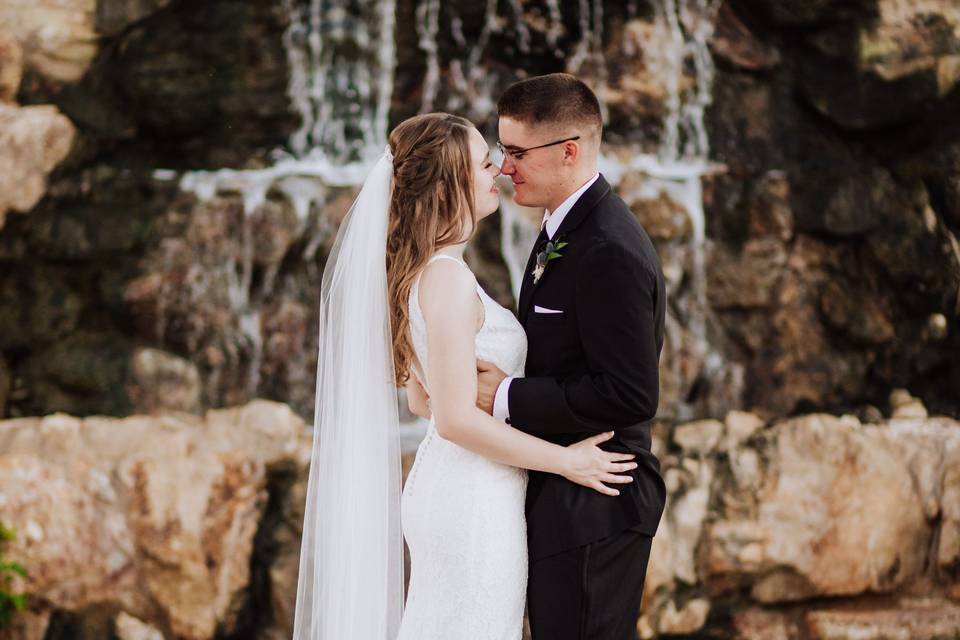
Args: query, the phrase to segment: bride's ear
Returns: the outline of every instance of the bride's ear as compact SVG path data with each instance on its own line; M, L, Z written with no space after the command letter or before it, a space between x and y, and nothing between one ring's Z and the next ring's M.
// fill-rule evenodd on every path
M446 186L442 180L437 182L436 189L436 196L438 200L441 204L446 204L446 199L444 186Z

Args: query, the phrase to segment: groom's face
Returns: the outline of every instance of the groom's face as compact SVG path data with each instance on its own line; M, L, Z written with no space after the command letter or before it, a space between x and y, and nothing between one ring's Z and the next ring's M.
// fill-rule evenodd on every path
M533 150L514 159L509 153L505 154L501 167L502 174L509 176L513 182L515 194L514 198L518 205L536 207L547 207L552 202L558 176L565 170L563 159L563 147L561 145ZM527 149L552 142L550 135L557 133L547 129L539 129L508 117L500 117L498 124L498 131L500 142L508 151L515 149Z

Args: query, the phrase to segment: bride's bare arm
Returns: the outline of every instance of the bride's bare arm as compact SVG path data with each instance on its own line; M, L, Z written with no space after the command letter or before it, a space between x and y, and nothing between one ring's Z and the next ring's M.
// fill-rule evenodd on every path
M427 394L412 372L405 386L407 399L409 408L412 413L422 418L429 419L431 414Z
M562 475L575 482L609 495L619 495L618 491L602 483L624 484L631 481L630 476L615 474L635 468L634 455L602 451L596 445L612 436L611 432L592 437L569 447L556 445L513 428L485 413L476 406L477 382L475 347L476 328L482 313L482 304L477 295L476 282L471 273L462 266L447 260L440 260L428 265L421 278L419 300L426 324L428 360L427 384L430 389L430 403L438 431L442 437L487 458L503 464Z

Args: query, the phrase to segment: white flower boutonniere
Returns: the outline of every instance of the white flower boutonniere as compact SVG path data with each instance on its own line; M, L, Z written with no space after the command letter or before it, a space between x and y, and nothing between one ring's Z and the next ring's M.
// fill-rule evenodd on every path
M536 284L542 276L549 261L555 259L563 257L559 251L569 244L563 241L562 236L558 236L555 241L551 240L544 245L542 250L537 253L535 266L532 271L534 285Z

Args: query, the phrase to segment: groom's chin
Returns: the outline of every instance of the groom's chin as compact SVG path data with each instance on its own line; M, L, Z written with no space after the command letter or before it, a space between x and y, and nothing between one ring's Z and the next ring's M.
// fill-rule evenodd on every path
M521 193L517 193L515 189L512 198L516 205L524 206L529 206L527 198Z

